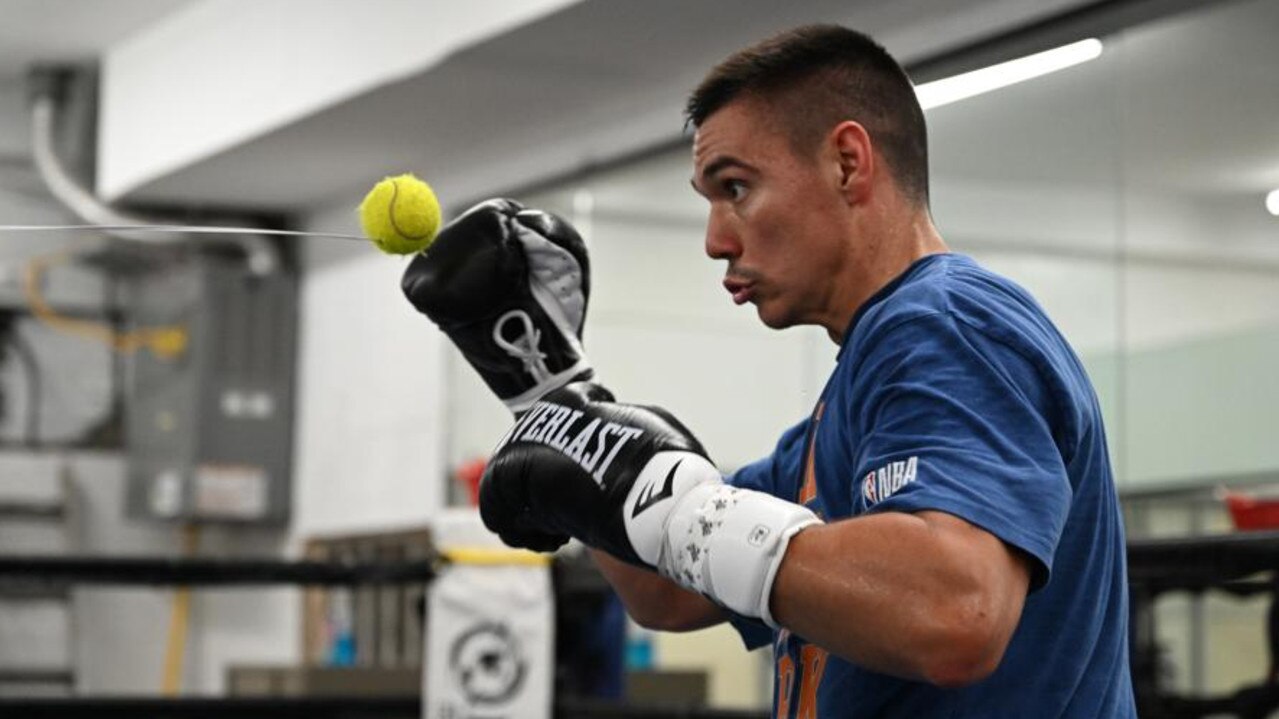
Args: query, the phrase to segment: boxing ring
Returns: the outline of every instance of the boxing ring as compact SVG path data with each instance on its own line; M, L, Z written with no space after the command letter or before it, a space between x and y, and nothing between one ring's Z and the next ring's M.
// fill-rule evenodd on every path
M1163 690L1149 660L1156 650L1155 601L1167 594L1218 592L1234 597L1271 596L1272 602L1265 630L1271 654L1270 678L1274 675L1279 617L1272 597L1279 596L1279 532L1257 532L1188 539L1133 540L1128 547L1134 681L1142 717L1177 719L1213 716L1264 717L1279 707L1279 687L1272 680L1217 696L1179 696ZM390 563L350 563L307 561L148 557L0 557L0 584L32 591L46 591L69 586L230 588L234 587L351 587L435 582L451 563L444 553L431 559ZM398 717L417 717L423 715L423 697L411 696L348 696L283 698L233 697L136 697L0 698L0 716L110 719L141 716L180 719L231 716L244 719ZM763 713L676 705L636 706L556 696L553 714L558 719L608 717L619 719L762 719Z
M1134 685L1141 717L1188 719L1210 716L1234 716L1243 719L1263 719L1279 708L1279 686L1276 682L1276 663L1279 658L1279 572L1279 531L1264 531L1186 539L1159 539L1131 541L1128 548L1131 621L1130 626ZM1212 592L1240 599L1263 595L1271 597L1266 627L1257 629L1265 632L1270 661L1266 681L1221 695L1183 696L1168 692L1160 686L1155 603L1161 596L1177 592L1197 595Z

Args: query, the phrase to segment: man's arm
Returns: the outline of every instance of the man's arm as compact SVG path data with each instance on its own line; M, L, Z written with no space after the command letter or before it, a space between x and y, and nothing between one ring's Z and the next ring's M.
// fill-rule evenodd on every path
M652 571L623 562L600 550L591 549L590 553L596 564L621 598L628 613L638 624L649 629L678 632L696 630L716 625L728 619L724 610L704 597L688 590Z
M922 509L916 513L886 512L824 525L812 511L763 492L727 485L686 428L660 408L618 404L602 386L579 382L552 393L530 411L533 421L515 426L501 442L481 482L480 509L486 525L513 546L530 546L525 538L563 533L636 566L633 570L605 557L601 564L639 621L665 629L703 627L724 616L697 596L701 594L731 612L782 627L868 668L949 686L973 682L995 670L1017 624L1030 583L1029 562L990 533L949 514ZM553 415L568 423L547 429L535 418ZM687 591L680 590L646 570L655 570Z
M946 686L967 684L985 677L997 667L1019 619L1029 584L1027 559L994 536L954 516L936 511L914 514L886 513L809 528L793 538L774 583L771 606L778 622L805 639L866 668ZM690 631L712 626L728 619L723 608L651 571L621 561L599 550L590 550L599 568L617 591L633 620L648 628L666 631Z
M887 512L807 528L792 539L772 587L771 608L779 623L805 639L866 668L946 686L966 685L986 677L997 667L1019 620L1031 577L1027 558L989 533L957 517L939 512Z
M773 588L772 607L776 620L796 634L865 668L946 686L967 684L985 677L997 667L1019 619L1029 584L1027 559L994 536L954 516L936 511L915 514L887 513L808 528L792 539ZM655 573L621 561L599 550L590 550L594 560L621 597L631 617L644 627L666 631L690 631L715 625L728 618L723 608Z

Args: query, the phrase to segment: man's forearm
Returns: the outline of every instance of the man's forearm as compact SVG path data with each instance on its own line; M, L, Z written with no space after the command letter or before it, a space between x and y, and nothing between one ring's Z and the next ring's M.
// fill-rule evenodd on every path
M631 617L642 626L665 631L690 631L711 626L725 621L726 615L720 607L700 595L685 589L654 572L623 562L600 550L590 549L591 554L597 566L617 592Z
M855 663L874 670L942 685L959 685L980 679L996 667L1017 623L1028 584L1026 561L991 535L949 515L933 512L917 514L886 513L813 527L794 536L779 570L771 597L772 613L779 623L801 637Z

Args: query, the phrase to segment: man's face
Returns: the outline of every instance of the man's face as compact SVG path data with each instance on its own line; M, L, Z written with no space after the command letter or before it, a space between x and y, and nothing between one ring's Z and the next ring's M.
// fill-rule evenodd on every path
M783 126L774 121L761 99L736 99L707 118L696 131L693 150L694 168L693 187L711 203L704 246L709 257L728 261L724 284L737 305L753 301L762 322L771 328L781 328L799 324L821 324L830 318L833 284L847 258L845 216L847 206L840 191L840 167L819 148L810 158L797 155Z

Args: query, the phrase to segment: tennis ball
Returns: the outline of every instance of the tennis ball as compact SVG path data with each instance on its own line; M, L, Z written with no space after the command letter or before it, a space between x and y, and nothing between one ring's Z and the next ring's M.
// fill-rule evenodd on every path
M425 250L433 241L441 223L441 211L437 198L428 184L411 174L402 174L394 177L388 177L377 183L366 195L359 207L359 213L364 234L382 251L391 254L411 254Z

